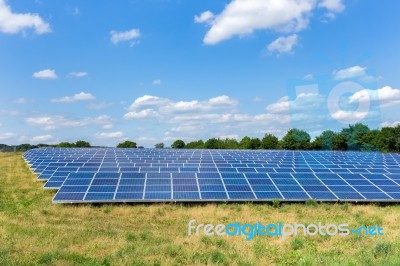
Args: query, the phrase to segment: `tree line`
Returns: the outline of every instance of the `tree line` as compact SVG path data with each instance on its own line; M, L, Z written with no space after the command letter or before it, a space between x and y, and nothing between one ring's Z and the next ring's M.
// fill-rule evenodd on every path
M289 130L283 138L279 140L277 137L271 134L267 134L261 139L256 137L252 138L245 136L239 141L235 139L228 139L211 138L205 141L199 140L186 143L182 140L177 140L172 143L171 148L182 149L182 148L191 149L272 149L299 150L323 150L344 151L348 150L355 151L370 151L393 152L400 152L400 125L393 127L384 127L380 129L371 130L368 126L361 123L357 123L344 128L338 132L330 130L324 131L312 141L308 132L295 128Z
M400 125L393 127L385 127L371 130L368 126L360 123L348 126L337 132L330 130L324 131L312 141L308 132L295 128L289 130L283 138L279 140L277 137L271 134L266 134L261 139L256 137L252 138L245 136L239 141L235 139L228 138L224 139L216 138L211 138L205 141L201 140L193 141L186 143L180 139L176 140L172 143L171 148L178 149L253 149L251 150L261 149L309 150L362 151L400 152ZM0 151L25 151L30 149L42 147L81 148L92 147L90 143L86 141L80 140L73 143L69 142L64 142L54 145L41 144L35 145L27 144L23 144L15 146L9 146L4 144L0 144ZM143 146L139 146L133 141L127 140L118 144L116 148L143 148ZM165 143L157 143L154 148L165 148Z

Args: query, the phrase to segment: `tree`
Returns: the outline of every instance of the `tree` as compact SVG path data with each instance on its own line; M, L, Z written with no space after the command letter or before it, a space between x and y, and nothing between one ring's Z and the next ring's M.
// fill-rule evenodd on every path
M239 144L237 140L232 138L227 138L221 142L223 142L223 147L226 149L237 149L239 148Z
M75 147L82 148L86 148L91 147L90 143L85 141L80 140L75 143Z
M172 145L171 144L171 148L177 149L181 149L185 148L185 143L184 141L179 139L179 140L174 141Z
M155 148L159 149L163 149L165 145L163 144L165 143L157 143L156 145L155 143Z
M261 148L264 149L276 149L278 146L278 138L275 136L271 134L265 134L264 138L261 141Z
M241 141L239 143L239 148L242 149L251 149L251 138L247 136L246 136L244 137L243 137Z
M345 135L340 133L335 135L332 140L332 146L333 150L337 150L342 151L347 150L347 140Z
M361 141L362 137L370 131L370 129L365 125L361 123L356 123L355 125L351 125L350 124L348 128L343 128L341 132L346 138L347 140L347 149L350 150L360 150L362 146L362 142Z
M336 133L331 130L325 130L327 131L323 131L320 136L316 137L312 144L313 149L320 150L332 150L333 148L333 139L336 134Z
M259 138L251 138L250 143L249 142L250 149L259 149L261 146L261 142Z
M283 138L281 144L282 148L290 150L306 150L310 148L310 140L311 140L310 136L306 131L298 129L294 128L296 129L290 129L287 133Z
M137 144L136 143L132 141L127 140L123 142L118 144L117 147L118 148L137 148Z
M220 146L222 141L218 139L214 138L210 138L212 139L209 139L205 142L204 147L204 148L209 149L219 149L224 148Z
M66 142L62 142L58 144L57 147L64 148L70 148L75 147L75 144L73 143Z
M186 144L185 148L190 149L202 149L204 148L204 144L203 140L199 140L197 141L193 141Z

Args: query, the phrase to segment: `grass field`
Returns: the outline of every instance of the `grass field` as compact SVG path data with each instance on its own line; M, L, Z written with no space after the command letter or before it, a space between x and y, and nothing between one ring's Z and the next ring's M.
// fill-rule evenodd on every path
M267 204L242 203L238 204L126 204L104 205L60 205L51 203L54 192L42 190L43 183L37 181L19 154L0 153L0 265L396 265L400 265L400 205L381 206L370 204L366 205L346 204L282 204L278 207ZM198 223L228 223L238 221L242 223L275 222L293 223L297 221L305 224L316 223L347 223L351 226L372 225L381 225L384 229L384 236L355 236L341 237L303 236L291 237L285 240L274 237L257 237L247 242L244 237L223 237L187 236L187 228L189 219L196 219Z

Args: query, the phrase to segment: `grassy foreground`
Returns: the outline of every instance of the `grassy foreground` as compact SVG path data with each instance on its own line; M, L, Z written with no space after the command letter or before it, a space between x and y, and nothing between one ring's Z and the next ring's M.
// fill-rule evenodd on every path
M269 204L193 204L189 205L175 204L57 205L50 203L54 193L42 189L42 183L37 181L19 154L0 153L0 265L206 265L380 265L400 265L400 205L387 206L342 204L282 204L278 209ZM310 237L298 236L282 240L275 237L257 237L247 242L244 237L223 237L187 236L187 228L189 219L196 219L197 223L228 223L238 221L242 223L275 222L293 223L297 221L305 224L316 223L347 223L351 226L372 225L380 224L384 229L384 236L378 237L369 236L327 237L318 236Z

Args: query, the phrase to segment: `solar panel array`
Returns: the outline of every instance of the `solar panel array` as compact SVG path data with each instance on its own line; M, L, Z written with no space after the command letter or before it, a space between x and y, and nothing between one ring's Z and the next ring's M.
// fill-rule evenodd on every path
M57 190L53 199L53 203L126 202L205 201L270 201L277 199L284 201L304 201L311 199L322 201L400 201L400 155L362 152L335 152L325 151L205 150L144 149L87 148L46 148L30 150L24 154L24 158L30 166L34 173L38 174L38 179L46 182L44 188Z

